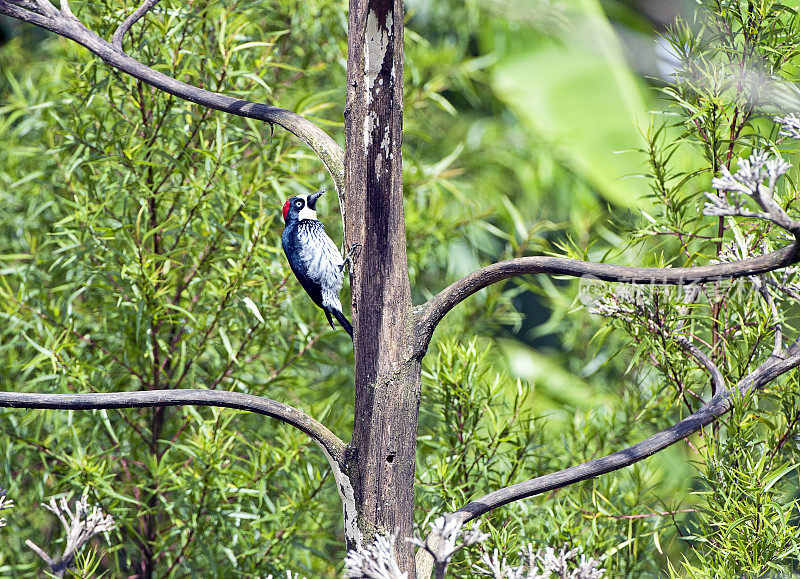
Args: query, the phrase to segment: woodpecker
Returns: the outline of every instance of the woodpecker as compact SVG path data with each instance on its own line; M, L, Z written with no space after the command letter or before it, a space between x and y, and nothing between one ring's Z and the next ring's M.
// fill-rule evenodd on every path
M344 261L335 244L325 232L323 224L317 219L316 202L327 191L324 189L311 195L299 195L289 198L283 206L283 215L285 226L282 236L282 247L292 270L302 286L317 306L323 310L331 327L335 329L331 316L335 317L352 339L353 335L352 326L343 313L339 295L343 282Z

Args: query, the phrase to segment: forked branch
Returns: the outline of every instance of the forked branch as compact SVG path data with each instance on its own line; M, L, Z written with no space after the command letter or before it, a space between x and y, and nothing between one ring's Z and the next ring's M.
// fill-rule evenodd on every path
M161 1L159 0L145 0L140 6L123 21L112 36L112 45L120 51L124 52L123 45L122 47L123 38L136 22L140 19L151 9Z
M435 326L451 308L468 296L493 283L517 275L532 273L544 273L592 277L605 281L645 284L673 285L694 284L751 276L763 290L764 284L755 276L794 264L800 259L799 245L797 241L779 250L754 258L691 268L642 268L599 264L553 257L535 257L521 258L488 266L456 282L438 294L421 309L418 325L420 340L429 340ZM673 337L679 345L709 371L716 393L710 401L688 417L635 445L607 456L498 490L469 503L451 515L458 522L463 523L508 503L557 489L631 465L662 450L708 425L730 410L733 394L725 385L724 377L710 358L683 336ZM789 168L789 164L756 151L748 161L739 161L740 169L735 176L725 171L724 177L713 181L714 188L721 190L735 190L753 197L762 210L758 218L772 221L796 236L800 230L800 223L789 217L773 198L776 182ZM738 383L733 391L743 394L761 388L782 374L800 365L800 337L787 350L782 349L781 319L770 293L762 291L772 316L775 329L775 342L771 354L766 361ZM717 209L727 203L725 198L717 204L706 205L706 214L717 215ZM646 312L638 311L650 324L650 332L657 332ZM739 201L730 207L741 208Z
M723 376L716 365L705 354L684 337L680 336L675 341L707 369L717 394L701 408L676 424L630 447L604 457L494 491L469 503L447 516L448 524L462 525L506 504L555 490L629 466L659 452L710 424L729 411L732 404L732 393L726 386ZM743 394L761 388L782 374L800 365L800 337L790 348L778 355L772 355L760 366L737 384L738 392ZM418 579L428 579L434 566L433 558L420 548L416 557Z
M309 436L325 450L332 468L339 470L344 460L345 443L325 426L299 409L274 400L244 393L198 389L179 389L177 390L162 390L104 393L64 394L53 394L0 392L0 407L35 409L54 409L77 410L133 408L189 405L223 407L253 412L272 417L292 426Z
M673 329L665 324L663 318L654 303L648 306L642 298L635 292L630 291L630 286L623 286L586 308L591 313L623 320L630 324L641 324L647 332L655 336L660 336L664 342L674 342L708 371L712 387L712 394L727 389L726 383L723 375L719 368L706 353L701 350L687 337L679 333L683 327L685 320L680 320ZM686 316L687 305L696 299L697 293L690 290L687 296L687 300L681 308ZM778 355L780 348L772 353ZM691 286L696 289L700 286Z
M693 357L708 371L716 393L709 402L685 419L630 447L607 456L497 490L471 502L448 516L448 523L460 525L506 504L554 490L629 466L667 448L715 421L731 409L734 394L744 394L761 388L786 372L800 366L800 338L783 351L781 317L764 281L755 276L794 264L800 259L800 242L796 241L780 250L754 258L691 268L643 268L600 264L554 257L534 257L520 258L488 266L455 282L417 310L418 355L424 354L436 326L447 312L467 297L492 284L514 276L535 273L586 276L605 281L635 284L674 285L698 284L747 276L755 281L770 311L775 337L772 352L766 361L739 382L733 392L726 387L724 377L715 363L686 337L670 335L685 352ZM748 160L739 162L740 170L734 175L725 170L722 177L711 182L714 189L748 195L760 206L761 213L744 210L742 197L731 200L725 195L707 194L709 201L704 211L707 215L756 217L777 224L800 241L800 221L791 218L774 198L777 180L791 167L788 163L761 152L754 152ZM596 308L603 315L632 314L644 320L651 333L665 332L659 321L633 300L632 309ZM419 578L428 579L432 566L432 558L423 551L417 553L417 571ZM695 300L697 293L687 295L687 304Z
M56 577L64 577L72 566L76 555L91 538L101 533L108 533L116 529L116 524L111 516L104 513L98 506L89 504L87 496L85 495L75 502L74 509L70 507L68 499L63 497L58 501L54 498L42 505L57 516L66 533L66 543L61 556L53 558L43 549L30 540L26 540L26 545L41 557L50 568L50 572Z

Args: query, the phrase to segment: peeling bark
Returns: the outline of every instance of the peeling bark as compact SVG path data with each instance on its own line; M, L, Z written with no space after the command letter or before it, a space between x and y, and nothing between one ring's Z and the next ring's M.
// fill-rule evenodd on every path
M420 365L410 346L412 311L406 255L402 187L402 73L403 8L401 0L351 0L349 18L348 83L346 113L346 185L347 241L361 246L352 271L351 294L355 332L355 410L353 439L346 456L346 468L352 477L359 512L358 523L365 541L371 541L375 534L399 532L401 537L412 536L414 498L413 491L420 381ZM399 564L413 573L413 552L411 546L399 540L396 546Z

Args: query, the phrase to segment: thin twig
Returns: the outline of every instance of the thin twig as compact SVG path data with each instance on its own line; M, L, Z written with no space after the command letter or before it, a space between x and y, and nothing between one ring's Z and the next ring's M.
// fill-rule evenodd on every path
M717 365L701 350L694 345L690 340L683 336L678 335L671 338L689 354L708 370L712 381L712 392L715 393L726 391L727 387L723 376Z
M124 52L122 44L125 35L139 19L140 19L151 9L161 1L159 0L145 0L140 6L123 21L113 34L111 44L120 51Z
M585 514L587 518L593 519L603 517L611 518L619 520L625 520L646 518L658 516L671 516L677 514L684 514L698 512L698 509L692 508L687 508L673 511L669 511L648 513L629 515L616 515L605 513L593 513L583 509L578 509Z
M769 286L761 280L758 280L758 289L765 301L772 317L774 332L774 337L773 356L778 356L783 348L782 320L772 296Z

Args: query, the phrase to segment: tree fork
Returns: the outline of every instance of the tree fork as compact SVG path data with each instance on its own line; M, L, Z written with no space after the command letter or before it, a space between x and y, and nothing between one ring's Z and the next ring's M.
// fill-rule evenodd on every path
M351 296L354 323L355 387L354 435L347 454L347 471L353 481L360 534L366 544L377 534L398 532L400 537L412 536L414 497L413 491L420 384L420 362L411 349L412 306L406 256L402 185L403 7L402 0L349 0L347 99L345 118L346 239L350 246L362 245L352 267ZM402 540L396 544L399 565L413 574L413 548ZM348 547L353 549L355 541L351 536Z

